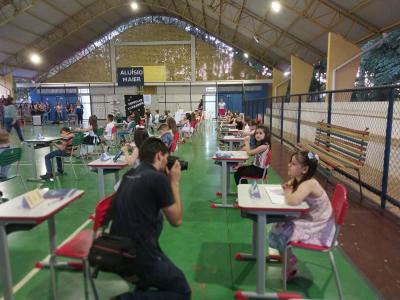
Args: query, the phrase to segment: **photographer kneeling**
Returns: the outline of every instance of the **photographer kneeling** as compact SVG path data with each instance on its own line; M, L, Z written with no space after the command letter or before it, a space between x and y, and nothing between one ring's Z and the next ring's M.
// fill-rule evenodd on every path
M136 284L135 292L120 295L115 299L190 299L191 290L182 271L176 267L162 251L158 242L163 226L163 216L162 211L171 225L177 227L182 223L182 207L179 188L181 169L179 161L175 161L171 168L167 169L168 157L168 150L164 143L159 138L148 138L139 149L140 166L129 171L125 174L115 196L113 207L113 220L111 228L111 234L129 237L137 243L137 254L136 261L132 268L132 272L128 274L121 274L126 280ZM153 287L157 290L148 290Z

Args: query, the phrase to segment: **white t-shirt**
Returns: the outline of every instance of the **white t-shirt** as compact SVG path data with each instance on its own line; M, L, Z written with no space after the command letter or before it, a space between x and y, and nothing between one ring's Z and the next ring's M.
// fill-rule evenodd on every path
M246 124L243 130L243 132L248 133L250 133L251 129L250 131L250 126L247 124Z
M107 123L104 133L104 138L107 140L111 140L112 138L112 131L114 127L114 123L112 122L108 123Z
M155 114L154 117L154 124L158 124L159 123L159 119L160 115L159 114Z
M225 102L220 102L218 103L219 109L225 109L225 104L226 106Z

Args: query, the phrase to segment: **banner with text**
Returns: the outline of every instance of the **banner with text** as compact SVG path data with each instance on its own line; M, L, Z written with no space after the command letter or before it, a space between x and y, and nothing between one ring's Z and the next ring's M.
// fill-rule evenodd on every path
M125 95L125 108L126 116L130 115L133 111L138 112L141 117L144 117L144 104L143 95Z
M127 68L117 68L117 76L118 86L144 86L144 72L143 67L129 67Z

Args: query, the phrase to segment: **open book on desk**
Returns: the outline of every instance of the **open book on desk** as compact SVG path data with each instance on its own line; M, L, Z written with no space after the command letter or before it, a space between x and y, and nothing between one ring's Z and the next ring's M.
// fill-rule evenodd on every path
M281 185L268 185L264 187L270 199L273 204L285 204L286 202L284 193Z

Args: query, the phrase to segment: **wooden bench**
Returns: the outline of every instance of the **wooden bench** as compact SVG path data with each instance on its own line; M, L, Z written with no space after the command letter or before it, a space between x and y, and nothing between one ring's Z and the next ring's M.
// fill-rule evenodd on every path
M358 177L361 200L363 199L360 170L364 165L366 158L366 153L369 137L369 133L368 128L362 131L325 123L326 122L322 121L317 123L315 139L313 143L305 144L299 144L299 148L303 150L307 150L319 155L319 167L321 172L331 176L332 171L339 170L353 169L358 172Z

